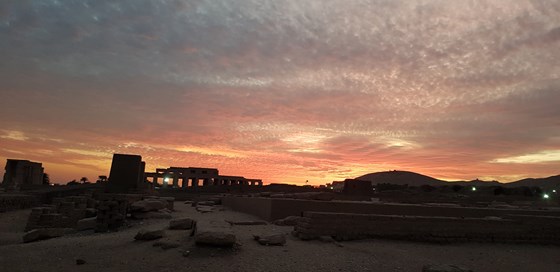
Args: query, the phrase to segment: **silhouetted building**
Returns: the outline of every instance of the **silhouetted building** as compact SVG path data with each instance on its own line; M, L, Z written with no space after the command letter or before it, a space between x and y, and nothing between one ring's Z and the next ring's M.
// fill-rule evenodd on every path
M342 192L344 188L344 181L333 181L329 188L330 189L334 192Z
M5 173L3 179L2 187L6 188L8 190L13 190L28 189L34 186L40 186L43 184L43 180L44 170L41 163L33 162L26 160L22 160L8 159L5 168Z
M373 187L370 181L353 179L346 179L344 182L344 187L343 192L344 194L357 195L371 195L373 192Z
M237 185L242 186L262 186L262 180L258 179L250 179L240 176L227 176L219 175L218 169L212 168L179 167L171 167L166 169L159 168L154 172L146 173L146 178L151 178L153 187L159 186L159 179L162 179L161 186L165 188L169 187L176 188L180 188L193 187L191 188L210 186L233 186Z
M145 182L145 177L144 173L145 169L145 163L140 155L114 154L107 186L108 192L121 193L126 193L126 192L143 190L147 188L147 184Z

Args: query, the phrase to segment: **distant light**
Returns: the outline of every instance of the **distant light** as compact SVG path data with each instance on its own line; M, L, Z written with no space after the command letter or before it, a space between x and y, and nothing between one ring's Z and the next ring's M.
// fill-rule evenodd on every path
M330 189L333 190L335 188L331 186Z
M164 180L164 183L168 183L169 182L169 178L164 178L163 182Z
M472 187L472 191L476 191L477 190L476 187Z
M543 198L545 199L548 199L549 197L549 195L547 194L543 194Z
M553 193L556 193L556 190L552 190Z

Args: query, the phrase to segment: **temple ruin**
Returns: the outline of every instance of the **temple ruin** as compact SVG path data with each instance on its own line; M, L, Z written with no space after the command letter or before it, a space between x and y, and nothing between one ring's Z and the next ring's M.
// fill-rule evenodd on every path
M261 179L250 179L240 176L231 176L219 175L218 169L212 168L180 167L171 167L166 169L159 168L154 172L147 172L145 175L147 179L151 179L153 187L172 188L192 188L212 186L262 186L263 184Z
M2 187L3 187L9 190L15 190L31 188L35 186L42 186L43 180L44 170L41 163L34 162L27 160L22 160L8 159L5 168L5 173L3 178Z

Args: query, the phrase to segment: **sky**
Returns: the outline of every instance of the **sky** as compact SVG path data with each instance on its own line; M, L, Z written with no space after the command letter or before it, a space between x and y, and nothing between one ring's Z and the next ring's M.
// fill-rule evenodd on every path
M377 171L408 170L447 180L494 179L506 182L528 177L543 177L560 174L560 1L554 0L204 0L2 0L0 6L0 163L9 158L41 161L54 182L62 183L85 176L92 180L109 173L112 153L141 154L149 171L168 166L218 168L221 174L260 178L266 183L324 184Z

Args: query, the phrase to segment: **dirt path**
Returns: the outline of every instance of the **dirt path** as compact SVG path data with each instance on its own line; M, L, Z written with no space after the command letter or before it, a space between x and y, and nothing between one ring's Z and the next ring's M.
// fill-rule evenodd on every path
M551 246L500 244L471 244L439 245L396 241L374 240L347 242L342 243L343 247L317 241L306 242L297 240L289 235L287 245L282 247L269 247L258 245L252 238L252 234L271 233L290 233L293 227L281 227L273 225L249 226L232 226L240 246L233 249L201 248L195 246L187 231L167 231L166 240L178 241L183 245L179 248L165 250L152 246L153 242L136 242L133 238L139 229L144 228L154 229L167 227L169 220L147 220L141 224L137 223L125 230L116 233L98 234L91 232L84 232L59 238L27 244L13 244L13 237L20 237L23 233L18 226L24 227L28 210L0 214L0 239L4 236L4 243L0 245L0 271L62 271L131 271L138 272L145 271L154 272L159 271L282 271L421 271L422 265L445 263L462 265L478 271L560 271L560 247ZM259 220L252 216L228 210L202 214L197 212L189 206L176 201L173 218L189 217L199 220ZM85 265L76 266L76 259L82 259L86 261ZM183 257L182 252L187 250L191 252L188 257Z

